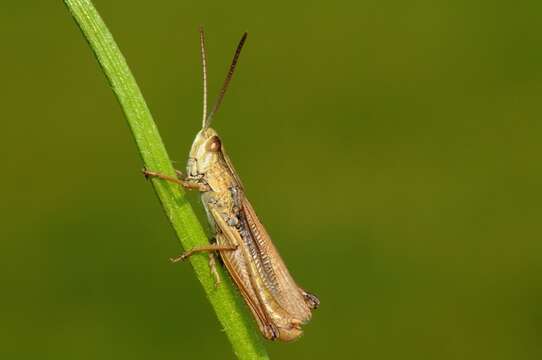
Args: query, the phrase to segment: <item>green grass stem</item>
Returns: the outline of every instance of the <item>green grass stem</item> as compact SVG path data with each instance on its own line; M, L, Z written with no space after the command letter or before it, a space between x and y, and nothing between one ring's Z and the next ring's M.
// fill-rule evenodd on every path
M136 143L145 168L173 176L174 170L151 114L136 82L125 60L108 29L90 0L64 0L65 3L92 49L122 108ZM261 336L256 330L253 322L236 293L228 276L219 268L223 281L216 289L209 268L207 255L191 257L191 262L197 276L236 354L239 359L268 359ZM152 179L152 184L164 210L184 249L200 245L208 244L208 240L182 189L177 186L158 179ZM199 326L198 323L187 323L179 325L189 327ZM202 339L201 346L210 346ZM189 312L188 307L180 310ZM179 343L182 348L182 338ZM226 354L223 358L229 358Z

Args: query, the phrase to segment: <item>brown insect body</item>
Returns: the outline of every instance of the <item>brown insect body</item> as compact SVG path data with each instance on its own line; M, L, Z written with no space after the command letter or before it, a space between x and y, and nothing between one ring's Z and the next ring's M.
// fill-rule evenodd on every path
M220 251L220 255L231 276L257 321L260 328L265 337L270 339L291 340L301 336L301 326L311 318L311 310L318 305L318 300L297 286L287 269L265 229L259 220L245 194L244 188L226 153L218 136L213 128L204 128L197 135L191 150L187 169L188 175L185 181L196 182L206 188L201 197L209 218L215 229L217 245L237 246L237 251Z
M174 260L182 260L195 253L205 251L218 251L229 273L255 318L263 335L267 338L288 341L298 338L302 333L301 326L311 319L311 310L319 306L319 300L313 295L306 292L296 284L272 242L267 232L259 220L246 196L244 187L228 156L216 131L209 126L213 115L218 110L232 75L247 34L244 34L238 46L227 76L216 103L211 112L207 115L207 83L206 60L203 30L200 30L201 53L203 68L204 92L202 129L197 133L191 148L187 165L187 176L183 179L175 179L168 176L150 171L145 171L146 176L153 176L178 183L187 188L202 191L201 198L211 224L215 232L216 244L192 249Z

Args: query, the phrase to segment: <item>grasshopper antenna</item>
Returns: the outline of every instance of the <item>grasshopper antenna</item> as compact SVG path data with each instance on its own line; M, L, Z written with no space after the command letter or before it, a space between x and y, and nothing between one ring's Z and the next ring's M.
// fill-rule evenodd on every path
M221 104L236 67L239 56L248 35L246 31L241 38L236 50L231 64L229 70L222 87L220 91L217 99L211 111L204 120L203 128L205 129L209 127L211 121L214 115L218 110Z
M207 63L206 58L205 39L205 35L204 30L202 25L199 29L200 37L200 41L201 59L202 69L203 91L203 111L202 128L208 127L207 118Z

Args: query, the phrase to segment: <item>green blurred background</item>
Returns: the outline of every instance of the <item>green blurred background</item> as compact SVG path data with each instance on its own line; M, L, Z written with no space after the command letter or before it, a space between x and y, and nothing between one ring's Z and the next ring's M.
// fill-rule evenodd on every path
M142 89L176 167L182 169L201 116L201 89L197 26L204 24L207 32L211 98L216 94L242 31L250 33L237 73L215 123L247 188L248 194L298 282L321 298L322 305L305 329L305 336L295 343L268 343L269 354L276 359L541 359L542 351L541 137L542 133L542 2L445 1L217 2L95 0L95 4L114 35ZM0 17L2 40L2 142L0 277L0 355L6 359L52 358L57 359L231 359L234 355L189 265L171 265L166 259L182 251L150 187L140 174L141 163L123 115L88 46L61 1L3 2Z

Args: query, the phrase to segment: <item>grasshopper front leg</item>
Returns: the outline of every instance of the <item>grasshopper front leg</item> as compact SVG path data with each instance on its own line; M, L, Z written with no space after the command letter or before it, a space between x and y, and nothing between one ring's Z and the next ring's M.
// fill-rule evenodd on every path
M210 190L209 186L195 181L190 181L182 178L182 172L175 170L179 178L176 178L160 173L143 169L142 171L145 177L148 178L156 177L179 185L189 190L197 190L201 192L205 192Z

